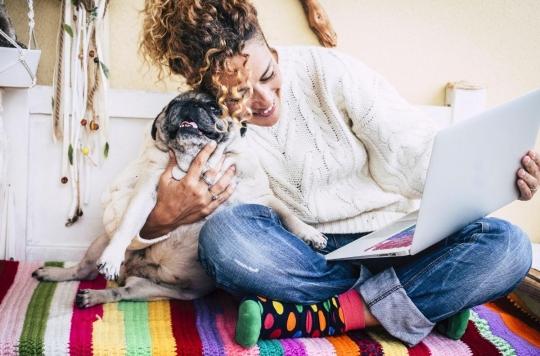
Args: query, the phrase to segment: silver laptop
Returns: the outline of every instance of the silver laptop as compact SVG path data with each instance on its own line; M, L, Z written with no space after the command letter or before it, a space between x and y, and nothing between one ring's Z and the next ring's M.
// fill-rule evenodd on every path
M540 124L540 88L532 92L440 131L435 138L421 202L420 209L377 231L373 232L326 255L326 260L343 260L413 255L436 243L474 221L496 210L518 198L519 193L516 184L516 173L521 166L520 159L534 146Z

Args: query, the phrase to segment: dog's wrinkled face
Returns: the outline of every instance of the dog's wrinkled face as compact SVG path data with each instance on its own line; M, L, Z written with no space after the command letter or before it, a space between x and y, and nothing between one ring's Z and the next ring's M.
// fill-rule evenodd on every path
M156 141L157 146L163 150L172 149L175 153L179 165L182 170L188 167L194 156L207 144L211 141L216 141L218 144L227 140L229 134L228 130L233 126L231 121L227 126L221 118L220 120L221 111L215 99L206 94L190 91L179 95L170 102L158 116L155 120L152 129L152 136Z

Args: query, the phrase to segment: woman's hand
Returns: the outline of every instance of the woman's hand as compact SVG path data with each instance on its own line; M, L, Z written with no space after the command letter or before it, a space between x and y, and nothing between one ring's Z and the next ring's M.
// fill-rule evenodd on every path
M517 183L520 193L519 199L525 201L529 200L533 197L537 190L540 184L540 155L535 151L531 150L521 159L522 166L517 173Z
M181 225L196 222L210 214L220 205L230 197L234 190L232 182L235 172L235 167L231 166L216 183L210 186L202 179L203 168L215 148L215 144L207 144L199 153L192 162L186 176L179 180L175 180L172 175L172 170L177 164L174 154L170 152L170 158L167 168L161 176L158 188L156 205L148 217L146 222L140 232L142 238L151 239L164 235ZM219 167L213 167L204 174L207 181L213 181L221 169L221 162Z

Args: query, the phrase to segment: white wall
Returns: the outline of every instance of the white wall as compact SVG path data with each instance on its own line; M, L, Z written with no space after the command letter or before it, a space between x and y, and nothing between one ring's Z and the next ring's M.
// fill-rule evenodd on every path
M492 106L508 100L540 85L540 72L537 67L540 62L539 28L540 0L531 0L321 0L338 34L338 48L367 63L388 78L408 100L416 104L442 105L444 100L444 87L446 83L463 79L481 83L489 88L488 105ZM139 13L145 0L114 0L109 4L110 24L111 84L112 88L155 91L175 91L179 82L172 77L164 83L156 83L155 70L143 67L137 51L141 20ZM318 44L305 19L299 0L254 0L262 26L270 42L275 45L294 44ZM39 84L51 85L60 1L35 0L37 38L44 52L38 73ZM6 0L6 5L12 16L21 39L26 42L26 1Z

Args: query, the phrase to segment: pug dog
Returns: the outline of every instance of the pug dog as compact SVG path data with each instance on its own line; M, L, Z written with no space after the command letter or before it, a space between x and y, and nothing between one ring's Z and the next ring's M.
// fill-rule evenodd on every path
M166 167L169 159L168 151L173 150L178 165L173 170L173 177L178 180L185 176L193 159L203 147L212 141L216 142L216 148L208 161L201 178L211 185L204 176L204 172L222 162L222 173L233 164L236 168L236 186L234 194L217 209L241 203L263 204L271 208L277 213L285 227L297 237L319 249L326 247L326 237L314 228L301 221L279 200L273 195L266 175L242 137L246 129L229 118L221 118L222 112L214 98L204 93L190 91L179 95L168 104L154 120L150 134L137 161L118 178L105 195L104 203L107 207L104 214L105 234L94 241L79 264L70 268L41 267L32 274L40 280L54 281L92 279L100 272L108 279L116 279L123 287L101 290L81 290L77 296L77 306L84 307L121 300L146 300L158 298L169 298L189 300L204 296L215 288L214 283L197 260L198 239L200 230L205 222L213 214L198 222L181 226L165 236L151 240L143 240L138 234L156 203L159 179Z

